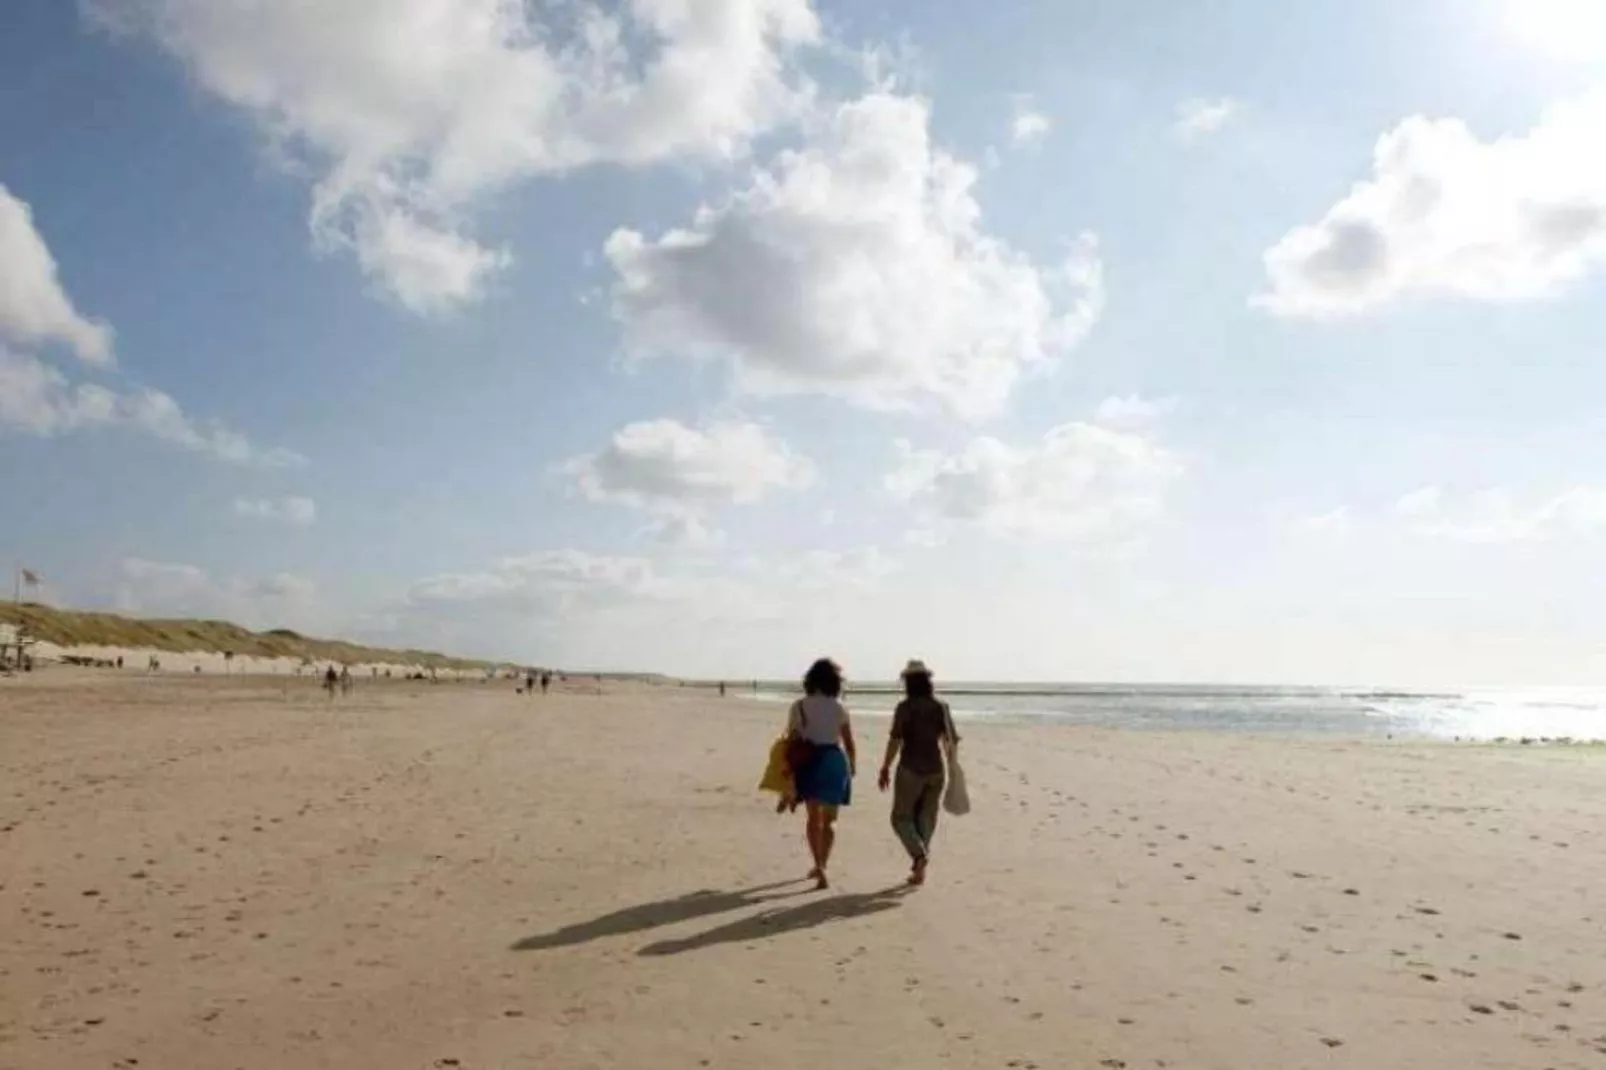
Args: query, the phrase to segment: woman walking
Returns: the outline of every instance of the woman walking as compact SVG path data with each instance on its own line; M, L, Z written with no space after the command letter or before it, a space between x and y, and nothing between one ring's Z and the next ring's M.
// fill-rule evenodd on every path
M856 769L856 749L849 713L840 701L843 685L840 668L829 659L819 659L808 670L803 680L805 696L790 707L787 730L799 754L792 767L797 796L805 805L807 813L807 839L813 863L809 876L816 880L818 889L829 888L827 869L835 839L834 827L840 808L851 803L852 778Z
M946 780L944 753L953 754L959 741L948 705L935 697L932 672L921 660L911 660L902 672L905 696L896 708L878 784L882 792L893 786L892 826L912 860L910 885L922 885L925 881ZM894 760L898 762L895 785L891 774Z

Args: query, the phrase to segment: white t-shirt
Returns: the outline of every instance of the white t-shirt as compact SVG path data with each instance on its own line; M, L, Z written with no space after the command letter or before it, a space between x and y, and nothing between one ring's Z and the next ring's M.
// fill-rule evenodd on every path
M818 745L832 745L839 741L842 727L848 716L846 709L837 699L821 695L811 695L797 701L790 709L788 721L788 730L798 732L805 740Z

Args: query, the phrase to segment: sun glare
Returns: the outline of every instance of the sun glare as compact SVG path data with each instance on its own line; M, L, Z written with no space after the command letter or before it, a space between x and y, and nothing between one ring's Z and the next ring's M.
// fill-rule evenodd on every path
M1574 62L1606 61L1606 0L1504 0L1505 20L1514 36L1553 60Z

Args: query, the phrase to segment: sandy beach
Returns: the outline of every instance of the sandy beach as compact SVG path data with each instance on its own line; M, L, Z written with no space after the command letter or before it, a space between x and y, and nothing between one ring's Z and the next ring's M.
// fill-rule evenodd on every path
M58 669L0 682L0 1065L6 1070L296 1068L973 1067L1024 1068L1595 1067L1606 1065L1606 861L1597 831L1606 826L1606 750L1318 741L969 724L965 749L976 812L943 824L930 886L908 894L898 887L907 869L872 783L886 722L862 719L862 777L842 824L832 892L807 891L801 818L780 818L753 788L781 708L673 688L611 686L607 694L516 695L512 684L368 682L332 706L309 678L181 678Z

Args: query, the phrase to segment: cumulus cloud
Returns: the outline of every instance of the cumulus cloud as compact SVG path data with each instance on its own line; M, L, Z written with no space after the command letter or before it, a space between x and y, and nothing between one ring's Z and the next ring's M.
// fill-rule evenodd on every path
M1375 148L1372 173L1316 223L1293 228L1264 255L1269 288L1254 301L1275 315L1332 318L1370 313L1407 298L1449 298L1498 303L1535 301L1553 296L1606 261L1606 151L1599 133L1606 124L1606 90L1552 107L1527 133L1481 141L1462 120L1411 117L1383 136Z
M816 475L814 464L798 455L759 424L739 421L715 421L694 428L670 418L632 423L617 431L603 450L568 461L559 469L574 479L581 492L591 501L622 504L670 516L687 517L714 505L755 503L773 491L807 488Z
M1068 539L1124 538L1162 512L1166 493L1184 468L1178 456L1145 431L1098 423L1072 422L1054 427L1037 442L1020 448L983 435L955 453L917 449L904 440L897 443L899 462L884 482L894 499L913 505L927 525L918 540L931 543L943 529L970 525L997 535Z
M115 428L138 432L229 463L271 468L288 467L305 463L305 457L283 448L264 449L219 421L197 421L188 416L171 396L151 388L119 393L98 384L70 382L60 371L31 356L0 348L0 433L8 431L44 437L97 428Z
M84 362L102 367L113 363L112 330L102 322L89 320L78 313L59 281L56 261L34 225L30 206L0 184L0 336L19 344L33 345L54 342L69 346Z
M1017 145L1039 142L1048 134L1052 126L1052 121L1046 114L1036 108L1030 96L1018 96L1014 103L1014 113L1011 121L1010 132L1011 141Z
M820 24L809 0L633 0L621 4L573 0L289 0L277 3L218 3L213 0L80 0L94 20L118 32L150 40L180 60L203 89L252 116L275 146L316 175L310 224L318 247L352 250L363 270L411 310L435 312L476 299L509 255L467 233L473 214L489 197L521 180L606 163L642 165L680 157L730 158L742 153L754 136L796 116L810 98L811 85L793 70L791 53L820 39Z
M228 620L246 627L257 628L307 621L316 611L316 586L310 580L287 573L256 580L236 577L215 578L205 570L192 564L164 562L130 556L120 563L120 577L115 600L121 612L159 617L193 617Z
M1218 133L1238 117L1242 111L1242 103L1230 97L1213 98L1194 98L1183 101L1178 106L1172 128L1173 135L1183 144L1194 144Z
M1461 502L1454 501L1440 488L1432 485L1404 495L1394 506L1394 516L1412 532L1423 536L1470 543L1508 543L1596 535L1606 530L1606 487L1575 487L1550 497L1524 504L1505 488L1489 488L1466 496Z
M800 148L781 152L724 202L700 208L688 226L651 238L635 230L619 229L606 241L605 256L616 274L612 302L636 356L668 354L730 361L738 389L754 394L827 393L880 409L937 406L970 419L997 414L1024 372L1051 365L1081 340L1100 316L1104 300L1102 269L1092 235L1080 237L1057 264L1042 266L985 231L974 193L977 169L932 144L926 101L878 91L842 105L825 118Z
M296 526L312 526L316 521L316 506L314 500L304 497L288 496L274 499L255 499L237 498L233 504L234 514L239 517L280 523Z

